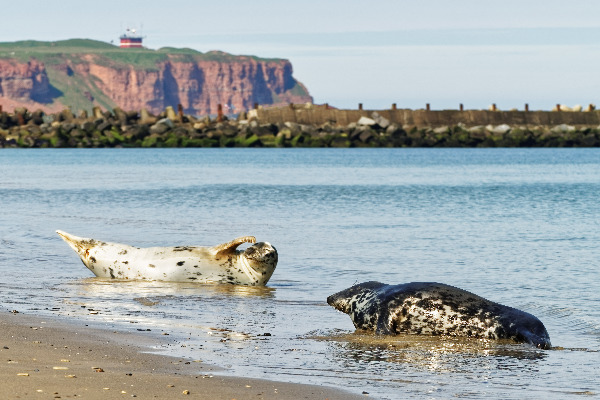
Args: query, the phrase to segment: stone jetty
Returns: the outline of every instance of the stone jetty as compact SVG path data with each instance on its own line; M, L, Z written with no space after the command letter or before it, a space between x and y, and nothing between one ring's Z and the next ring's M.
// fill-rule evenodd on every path
M600 129L597 111L586 113L584 124L569 124L575 113L546 112L555 116L543 117L557 124L531 124L521 118L500 118L496 111L478 111L482 113L495 113L479 120L495 122L484 125L475 125L473 118L463 121L454 114L449 118L436 117L435 123L415 123L414 115L401 123L390 114L383 111L362 111L358 114L349 111L344 114L345 121L340 123L341 118L311 123L298 118L298 114L309 108L317 112L331 110L326 106L290 106L268 112L257 109L242 113L234 119L219 114L215 117L196 118L168 107L160 114L154 115L145 110L137 111L124 111L118 107L108 112L95 107L91 113L83 111L76 115L69 109L53 114L19 108L10 113L0 111L0 148L59 148L148 147L600 147ZM334 110L339 116L343 110Z

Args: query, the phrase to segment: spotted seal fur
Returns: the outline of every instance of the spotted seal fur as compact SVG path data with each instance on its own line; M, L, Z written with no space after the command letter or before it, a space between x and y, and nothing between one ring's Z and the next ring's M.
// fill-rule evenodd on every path
M379 334L396 334L400 333L461 336L490 339L508 339L521 343L528 343L543 349L549 349L551 345L549 336L542 322L531 314L493 302L467 291L446 284L427 282L416 282L394 285L372 281L358 284L332 295L327 298L328 304L349 315L357 329L374 331Z
M218 283L226 283L255 286L266 284L274 272L278 259L277 250L268 242L257 242L253 236L238 237L230 242L211 247L196 247L188 246L140 248L75 236L62 231L56 232L77 252L86 267L99 277L119 279L151 280L185 282ZM255 243L244 251L236 250L242 243Z

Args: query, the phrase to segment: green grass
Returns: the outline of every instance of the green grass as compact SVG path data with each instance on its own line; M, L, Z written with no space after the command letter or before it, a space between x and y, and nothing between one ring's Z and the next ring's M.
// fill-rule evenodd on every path
M92 107L91 102L87 99L83 93L86 86L84 81L80 78L74 75L69 77L61 72L47 69L47 73L50 81L54 87L61 91L64 94L56 100L68 99L68 105L71 106L74 113L81 109L91 109Z
M290 89L285 92L288 93L292 95L301 96L308 96L309 94L305 87L301 84L297 81L294 86Z
M69 76L62 71L51 68L46 69L50 81L54 87L62 92L62 96L56 99L71 107L75 114L80 110L84 110L91 111L94 105L86 96L84 92L88 91L99 105L107 109L111 109L115 107L115 103L106 96L94 83L95 78L90 80L76 74Z
M110 110L116 107L118 105L115 103L96 86L96 82L100 82L100 79L92 75L90 78L91 81L89 83L90 92L94 98L97 103L102 107Z
M156 70L156 64L171 58L177 61L189 62L206 61L229 62L237 62L247 59L251 59L259 61L281 61L281 59L266 59L253 56L238 56L219 51L212 51L204 53L188 48L182 48L166 47L156 50L144 48L130 48L124 49L108 43L89 39L71 39L62 41L48 42L31 40L14 42L0 42L0 58L11 58L24 61L34 58L49 65L61 64L68 60L75 63L82 62L81 56L92 54L98 56L96 61L100 64L114 67L123 66L133 66L138 69L145 70Z
M158 49L157 52L169 54L180 54L197 55L201 55L202 53L196 50L189 48L180 48L168 47L165 47Z
M114 45L104 42L87 39L71 39L67 40L50 42L29 40L13 42L0 42L0 49L9 49L14 50L25 49L46 51L65 51L62 49L78 49L85 48L86 50L95 49L95 50L104 49L115 48Z

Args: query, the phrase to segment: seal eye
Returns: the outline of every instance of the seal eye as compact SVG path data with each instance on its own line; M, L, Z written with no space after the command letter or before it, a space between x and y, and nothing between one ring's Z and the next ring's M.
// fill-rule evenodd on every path
M257 250L256 250L255 246L251 246L245 250L245 255L250 258L252 258L256 257Z

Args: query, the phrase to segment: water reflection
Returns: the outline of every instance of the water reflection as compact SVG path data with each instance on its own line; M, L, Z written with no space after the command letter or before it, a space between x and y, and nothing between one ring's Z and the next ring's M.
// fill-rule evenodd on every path
M158 298L162 296L194 296L213 297L220 296L273 298L277 289L270 287L233 285L227 284L202 284L186 282L139 281L125 280L103 279L93 277L71 281L67 285L74 286L80 291L80 295L91 295L101 297L127 294L132 295L142 295L147 294L154 298Z
M414 368L436 372L468 373L478 370L500 370L517 368L532 371L537 369L536 364L547 357L548 353L530 346L506 341L496 341L470 338L410 335L384 336L361 332L354 333L335 333L331 335L315 335L311 338L328 342L332 356L335 362L347 369L386 369L393 365L400 368Z
M117 280L96 278L94 277L69 281L56 287L61 294L55 299L59 302L54 310L62 314L82 316L92 314L95 321L135 323L165 327L208 331L225 327L232 332L244 332L248 326L258 325L261 320L271 320L276 289L268 287L256 287L222 284L207 284L168 282Z

